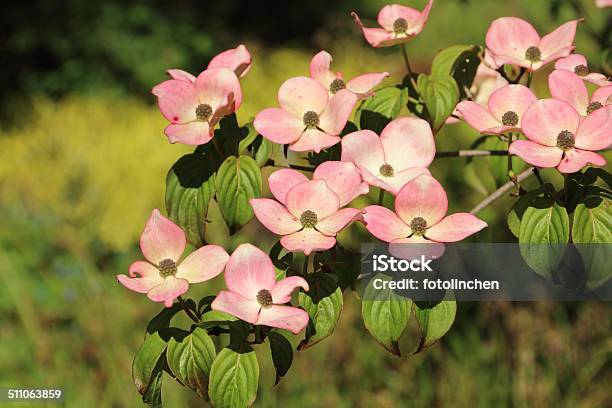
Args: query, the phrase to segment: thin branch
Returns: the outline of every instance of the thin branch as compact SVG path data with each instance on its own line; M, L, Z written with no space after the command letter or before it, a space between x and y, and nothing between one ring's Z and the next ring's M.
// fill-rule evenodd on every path
M471 214L475 214L479 212L504 195L510 189L515 186L514 181L509 181L503 185L494 192L487 197L482 201L475 207L470 211ZM517 177L517 182L519 183L534 174L531 167L521 172Z
M417 82L415 81L413 72L411 68L406 48L405 43L402 43L400 47L402 51L403 58L405 63L408 75L412 85L414 88L417 93L418 91Z
M457 151L440 151L436 153L435 158L461 157L465 157L488 156L505 156L508 154L508 150L459 150Z

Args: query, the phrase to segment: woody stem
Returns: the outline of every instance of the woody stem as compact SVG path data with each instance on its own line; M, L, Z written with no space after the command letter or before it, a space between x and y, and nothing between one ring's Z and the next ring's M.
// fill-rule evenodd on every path
M491 204L496 200L501 197L509 190L515 185L511 180L503 185L483 200L469 212L472 214L476 214ZM530 167L522 172L516 177L518 184L533 174L532 169L534 169Z

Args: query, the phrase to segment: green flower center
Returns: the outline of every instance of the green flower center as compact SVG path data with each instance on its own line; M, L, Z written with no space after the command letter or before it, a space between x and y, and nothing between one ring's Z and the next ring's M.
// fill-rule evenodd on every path
M427 229L427 223L425 219L421 217L414 217L410 223L410 227L414 235L416 235L423 236L425 233Z
M557 147L565 151L570 149L574 147L575 143L575 137L570 131L564 130L558 134L557 139L557 144L556 142Z
M541 61L541 51L538 47L532 46L526 50L525 54L525 58L529 61L533 63L535 63Z
M204 121L208 121L212 115L213 114L213 110L211 106L207 104L201 104L199 105L198 105L195 111L197 120Z
M575 73L580 76L585 76L589 74L590 73L588 68L586 65L582 64L577 66L574 68L574 73Z
M177 272L177 266L175 262L173 260L169 259L162 259L164 260L160 261L158 266L159 272L161 277L165 278L170 276L174 276Z
M272 305L273 301L270 291L266 290L267 289L262 289L257 293L256 298L258 302L261 306L266 307Z
M599 102L595 101L590 103L587 108L587 114L589 114L603 107L603 105Z
M319 116L316 112L312 111L307 111L303 116L303 121L304 125L308 128L316 128L319 124Z
M394 171L393 167L389 164L385 163L380 167L379 172L382 176L387 177L393 177L394 175Z
M408 28L408 24L406 20L403 18L399 18L394 21L393 26L393 30L395 34L401 34L406 32Z
M300 223L302 224L303 228L314 228L318 221L318 219L317 214L310 210L306 210L301 214L300 219Z
M505 126L515 126L519 123L519 118L518 114L513 111L507 111L502 117L502 124Z
M336 78L331 82L330 87L330 93L335 94L339 91L346 88L346 86L343 80L339 78Z

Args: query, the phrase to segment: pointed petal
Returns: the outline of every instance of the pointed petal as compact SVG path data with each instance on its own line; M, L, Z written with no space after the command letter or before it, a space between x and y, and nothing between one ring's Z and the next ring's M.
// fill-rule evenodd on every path
M399 43L407 41L409 39L405 38L398 39L394 37L393 33L385 29L381 28L368 28L364 27L356 13L352 11L351 16L354 18L355 22L361 30L366 40L371 46L376 48L381 47L390 46Z
M557 168L562 173L573 173L578 171L589 164L597 166L606 166L606 160L598 154L591 151L576 149L572 149L565 152L564 156Z
M319 220L323 219L338 211L339 207L339 198L327 185L325 181L321 180L312 180L307 182L298 184L289 190L286 196L286 205L290 213L298 219L306 211L311 211L315 213Z
M278 281L277 281L274 287L271 291L272 298L274 304L282 304L290 302L293 291L298 287L303 288L306 293L309 289L309 286L305 279L299 276L291 276Z
M383 146L385 161L393 167L395 172L399 172L408 168L421 167L427 167L432 162L435 155L435 144L432 131L428 123L422 119L410 117L403 117L391 121L383 130L380 137Z
M235 48L224 51L212 58L208 65L208 69L215 68L226 68L234 71L236 76L241 77L247 73L250 68L252 60L250 53L245 46L241 44Z
M386 190L390 192L396 196L401 189L401 188L414 179L420 175L424 174L426 175L430 175L429 169L422 167L415 167L413 168L409 168L396 173L395 173L393 177L389 177L379 176L379 179L383 181L391 188Z
M211 305L212 310L221 311L232 315L244 321L255 324L262 306L256 301L258 300L248 299L236 293L235 293L229 291L221 290L214 300Z
M361 99L374 94L373 89L380 84L383 80L389 76L389 72L383 72L381 73L369 73L357 76L350 80L346 84L346 88L357 95Z
M288 306L273 305L268 307L262 308L256 323L254 324L279 328L288 330L295 334L300 333L307 325L309 321L309 316L307 312L299 308Z
M295 77L289 79L282 84L278 93L278 100L281 108L291 113L301 120L305 112L312 111L320 115L325 108L328 102L328 92L326 88L314 79L306 77Z
M258 292L263 289L271 290L275 283L275 276L274 267L268 255L256 247L250 244L242 244L233 252L226 266L225 279L227 286L229 290L251 300L255 299Z
M196 115L195 110L199 103L195 89L193 84L182 80L170 79L159 84L152 89L152 93L157 96L159 109L164 117L169 121L173 123L185 123L196 119Z
M428 226L436 224L443 218L446 213L448 205L447 196L442 186L436 179L429 175L420 175L405 185L399 192L396 197L395 204L395 209L397 214L405 223L409 225L413 218L418 217L424 218Z
M176 262L181 256L185 248L186 240L183 230L167 218L162 215L158 209L154 209L145 226L145 228L140 238L140 247L145 258L155 265L158 265L161 260L168 259L172 260Z
M264 198L260 199L251 199L250 203L257 218L267 229L278 235L286 235L300 230L302 226L298 220L291 214L287 210L283 205L274 200Z
M408 28L407 33L409 35L415 35L421 32L428 20L431 9L433 4L433 0L429 0L427 4L421 13L420 17L419 17L414 26Z
M310 180L305 175L294 169L280 169L270 175L268 181L270 190L276 199L283 204L285 204L286 195L289 190L296 185Z
M580 122L580 115L572 106L565 102L554 99L543 99L535 102L527 109L521 121L521 128L526 137L532 141L545 146L556 146L557 137L561 132L566 130L575 134Z
M258 113L253 123L256 130L267 139L275 143L282 144L288 144L297 141L301 136L304 131L304 125L302 121L292 114L280 108L269 108L263 110Z
M580 114L585 116L589 102L589 93L584 83L580 77L574 73L566 70L555 70L548 76L548 82L551 94L553 98L569 103Z
M320 164L315 170L313 176L313 180L320 179L324 180L329 188L337 194L340 200L340 207L347 204L359 195L366 194L369 190L368 184L363 182L360 174L356 166L352 162L334 161L330 161Z
M313 151L316 153L335 145L341 141L340 137L328 134L316 129L306 129L297 141L290 145L290 149L293 151L302 152Z
M183 70L177 69L170 69L165 72L173 79L180 80L182 80L193 83L195 82L196 77L190 73Z
M166 127L164 131L170 143L179 143L187 145L200 145L208 143L212 138L212 129L207 121L197 121L185 124L171 124Z
M288 235L282 237L280 242L285 249L292 252L302 252L306 255L310 255L311 251L323 251L331 248L335 245L336 241L335 237L329 237L312 228L304 228L304 229L295 233Z
M511 154L518 156L526 162L532 165L545 168L554 167L558 165L561 159L562 154L562 150L554 146L544 146L528 140L519 140L512 143L509 150Z
M188 281L184 279L180 279L173 276L169 276L163 280L160 284L154 287L147 293L147 297L151 300L157 302L163 302L166 307L171 307L176 298L187 292L189 285Z
M492 22L486 34L486 44L489 49L494 55L497 64L499 64L498 57L510 57L520 61L525 61L525 53L528 48L532 46L538 46L540 42L540 38L537 32L530 23L522 19L514 17L501 17Z
M587 150L598 150L606 148L612 144L612 105L608 105L594 111L583 120L575 137L575 147Z
M323 219L317 223L316 228L318 231L328 236L335 236L340 231L345 228L354 221L361 219L361 209L345 208Z
M612 104L612 82L610 85L601 87L595 90L591 98L591 102L598 102L603 106L607 105Z
M330 98L328 104L320 117L320 122L319 127L328 134L336 136L340 134L344 128L358 99L358 97L352 92L346 89L342 89Z
M542 55L542 59L546 60L550 56L554 54L559 58L559 56L568 56L573 48L573 44L576 32L577 24L583 20L581 19L576 19L568 22L562 25L552 32L542 37L540 44L540 48ZM563 51L564 55L559 55L559 51Z
M332 61L332 57L327 51L321 51L315 55L311 61L310 66L310 76L317 81L322 84L325 88L329 90L330 85L333 80L337 78L336 74L330 70L330 66Z
M205 103L211 106L215 112L229 100L234 101L228 113L236 110L240 107L242 99L242 93L239 81L236 75L232 70L225 68L212 68L204 71L198 75L195 82L195 86L200 103Z
M458 104L456 108L464 120L472 127L480 132L484 132L488 129L494 128L502 124L493 117L489 111L483 106L475 102L469 101L463 101Z
M502 118L505 113L510 111L515 113L519 116L519 121L517 125L520 124L520 119L529 106L534 102L537 101L536 95L528 88L522 85L508 85L493 92L488 101L489 112L496 118L498 122L502 123Z
M130 265L128 272L129 276L123 274L115 276L122 285L131 290L140 293L146 293L154 287L162 283L163 279L160 274L158 269L154 266L147 262L141 261L136 261Z
M222 273L229 259L229 256L225 249L217 245L206 245L194 251L189 255L178 265L177 278L185 279L191 284L203 282L211 279Z
M611 85L612 85L612 81L608 80L606 76L602 74L598 73L591 73L584 77L583 77L586 81L590 82L600 87L607 87Z
M366 223L366 227L369 232L377 238L386 242L390 242L394 240L404 238L410 235L411 231L410 227L403 222L394 212L382 206L372 205L363 209L363 216Z
M380 168L384 163L385 157L382 142L377 134L370 130L362 130L348 134L342 138L341 161L353 162L358 167L364 167L371 173L378 174Z
M487 223L469 213L456 213L443 218L440 222L432 226L427 230L425 235L428 239L439 242L457 242L487 227Z

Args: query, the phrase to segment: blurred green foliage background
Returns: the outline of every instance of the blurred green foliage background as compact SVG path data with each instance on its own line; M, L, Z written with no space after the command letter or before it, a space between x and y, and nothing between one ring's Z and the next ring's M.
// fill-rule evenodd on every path
M217 52L244 42L254 56L253 68L242 81L245 100L237 116L246 122L262 108L276 104L276 91L285 78L307 74L310 57L323 48L334 55L334 68L349 77L362 72L390 71L389 86L404 75L397 49L369 49L348 13L353 10L373 21L383 0L283 2L119 1L37 0L3 3L0 7L0 356L0 386L64 386L67 406L138 406L139 398L130 376L131 360L143 337L146 323L161 307L118 285L113 276L125 272L130 262L140 257L136 241L152 208L163 208L164 177L171 164L190 148L168 144L162 132L165 124L148 90L165 78L165 68L181 68L198 73ZM386 353L367 333L360 318L359 302L348 293L340 324L333 336L312 349L297 353L293 368L279 386L273 387L274 375L267 347L258 348L262 373L257 406L485 406L611 406L610 390L612 343L609 304L517 304L505 303L459 304L457 322L446 337L425 354L400 359ZM593 70L607 65L602 54L610 45L610 12L595 8L592 0L514 1L436 0L426 30L408 46L416 71L425 71L436 50L457 43L483 44L488 23L498 16L516 15L531 21L542 34L575 16L587 17L576 38L577 50L589 58ZM467 210L484 196L465 185L462 159L441 159L432 165L432 172L449 191L451 211ZM266 251L275 238L253 221L238 234L228 239L217 209L211 209L208 241L231 248L254 239ZM507 197L480 214L491 225L477 239L496 242L511 239L503 221L511 202ZM436 139L439 150L466 148L478 135L464 124L447 126ZM188 390L166 381L164 399L169 407L198 406L203 403ZM211 285L195 285L188 294L196 299L223 285L219 278ZM546 72L536 73L536 90L546 96ZM360 231L355 226L342 234L341 241L354 242ZM426 1L416 0L404 3L421 9ZM409 351L415 336L407 335L404 350Z

